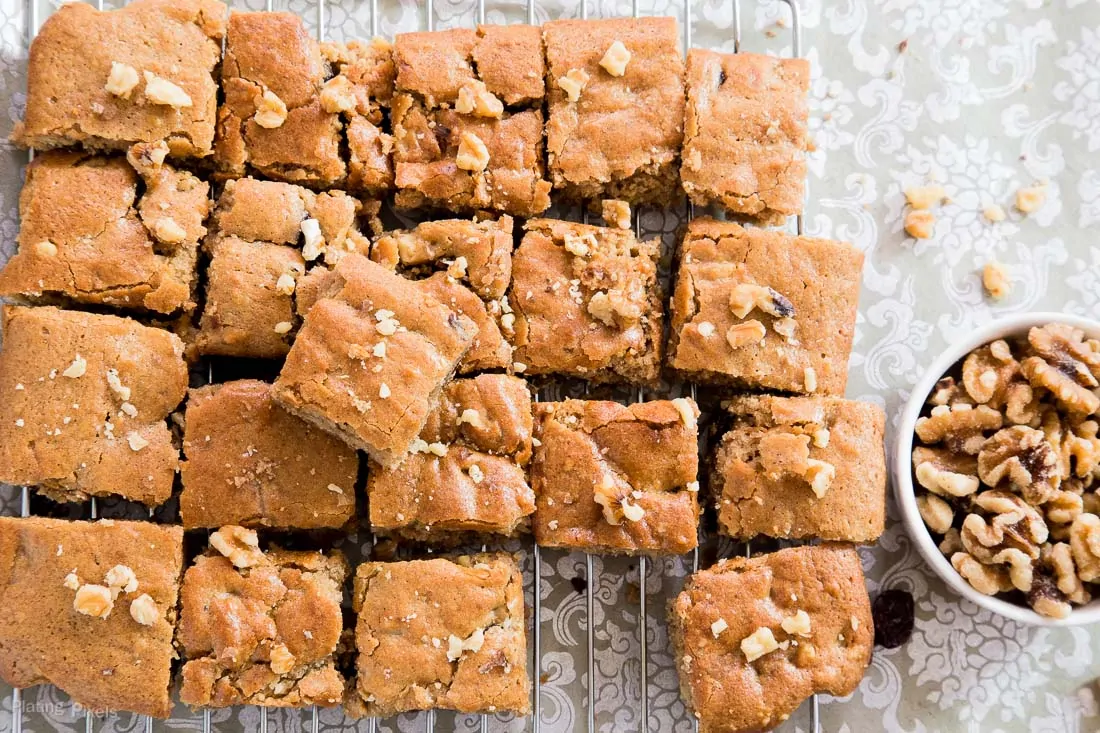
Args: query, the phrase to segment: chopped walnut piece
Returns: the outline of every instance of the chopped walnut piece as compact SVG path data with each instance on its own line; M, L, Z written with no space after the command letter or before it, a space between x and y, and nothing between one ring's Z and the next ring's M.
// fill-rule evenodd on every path
M727 342L732 349L738 349L754 343L758 344L764 341L767 332L765 327L760 321L753 319L733 325L726 331L726 338Z
M138 589L139 585L138 581L134 572L129 566L119 564L108 570L105 576L105 583L117 596L117 592L133 593Z
M910 187L904 190L904 195L909 206L917 210L928 210L946 201L947 195L945 190L942 185L934 184L927 185Z
M113 608L114 600L110 589L103 585L91 584L86 584L79 587L75 594L73 606L77 612L98 618L108 618Z
M104 88L109 93L124 99L129 99L134 88L138 85L140 78L137 70L130 65L112 61L108 78Z
M719 618L711 624L711 631L714 638L718 638L722 633L728 629L728 624L723 618Z
M1081 579L1078 575L1070 544L1060 542L1051 546L1049 553L1049 563L1053 572L1057 587L1070 602L1081 605L1087 603L1091 600L1091 593L1085 588Z
M277 674L282 675L290 673L295 667L296 661L294 656L285 644L280 643L274 645L270 651L270 663L271 671Z
M575 103L579 100L582 92L590 79L588 73L582 69L570 69L567 73L558 79L557 84L566 94L568 101Z
M457 168L473 172L480 172L486 169L490 158L488 149L484 142L474 134L470 132L463 132L461 136L456 161Z
M79 354L76 354L71 364L62 372L62 376L69 378L80 378L86 373L87 365L87 360Z
M985 405L974 406L962 403L934 407L929 415L918 419L915 426L916 435L925 443L932 444L940 443L954 452L960 452L975 455L981 450L986 438L985 433L1000 429L1003 423L1003 418L999 412Z
M987 404L995 408L999 407L1003 401L1003 396L1009 385L1019 372L1019 365L1011 355L1011 351L1006 342L998 341L992 344L975 349L965 358L962 369L962 381L967 393L976 403Z
M632 56L630 52L621 41L617 40L611 44L598 64L613 76L620 77L624 75L627 66Z
M54 243L48 240L43 240L36 243L34 247L35 252L40 256L47 257L53 257L57 255L58 249Z
M1027 602L1038 614L1051 618L1062 619L1068 617L1072 609L1065 596L1057 586L1053 578L1046 575L1038 575L1027 595Z
M276 283L276 291L281 294L289 296L293 294L296 286L296 281L293 275L289 273L282 273L279 277Z
M1021 213L1028 214L1036 212L1045 204L1047 192L1046 191L1046 184L1041 183L1036 185L1021 188L1017 190L1015 200L1015 206Z
M984 290L993 300L1001 300L1010 294L1012 287L1007 271L1001 264L995 261L990 261L983 266L981 277Z
M1006 483L1008 487L1022 495L1028 502L1039 504L1050 498L1060 482L1057 454L1043 432L1026 426L1012 426L999 431L985 442L978 456L978 475L987 486L996 487Z
M982 213L986 220L992 223L998 223L1004 221L1006 218L1006 214L1004 208L998 204L989 204L983 208Z
M967 552L983 562L993 562L993 556L1004 549L1012 548L1022 550L1033 559L1039 558L1041 545L1048 540L1048 529L1045 522L1036 509L1019 497L1002 491L986 491L975 496L972 501L976 510L993 516L987 520L982 514L975 513L967 515L963 522L960 537Z
M356 108L356 100L354 96L350 80L345 75L339 75L325 82L321 90L319 97L322 108L326 113L333 114L350 112Z
M689 429L694 429L697 423L697 408L694 402L690 398L674 398L671 403L678 412L684 425Z
M614 199L606 199L601 202L602 216L604 222L622 229L631 229L632 223L630 206L628 202Z
M934 406L948 406L961 403L974 404L972 400L961 385L957 383L954 377L946 376L938 381L929 396L927 403Z
M935 222L935 218L931 211L923 210L912 210L907 213L904 220L904 230L912 237L918 239L928 239L933 235Z
M961 539L961 534L957 528L952 527L945 533L943 538L938 547L939 551L944 555L949 558L957 552L963 552L964 550Z
M191 107L193 103L191 97L179 86L146 70L144 74L145 84L145 97L154 104L169 106L176 108L184 108Z
M160 617L160 611L152 597L147 594L142 594L131 602L129 612L134 621L142 625L149 626L153 625Z
M233 525L218 529L209 536L210 546L229 559L234 566L240 568L245 568L268 563L267 559L259 548L258 543L258 537L256 531Z
M788 298L772 288L749 283L740 283L731 290L729 305L732 314L739 319L743 319L755 308L776 318L786 318L795 316L794 306Z
M961 497L971 495L978 490L980 483L977 476L947 470L931 461L919 461L915 458L915 475L919 484L933 493L943 496Z
M781 623L782 629L790 635L809 636L811 632L811 619L805 610L798 610L794 615L784 618Z
M611 474L604 473L601 478L593 487L594 501L601 506L604 518L607 523L613 525L620 525L623 518L623 510L624 502L629 496L629 488L617 485Z
M173 219L169 217L160 217L155 220L152 227L153 233L156 239L167 244L178 244L184 242L187 236L187 231Z
M320 228L320 224L318 220L313 218L306 218L301 221L300 226L300 230L304 238L302 252L303 258L308 261L315 260L323 254L326 248L326 243Z
M1094 582L1100 579L1100 517L1090 513L1083 513L1074 520L1070 530L1069 542L1078 575L1084 582Z
M257 125L266 129L275 129L281 127L287 118L288 112L286 105L276 94L269 89L265 89L262 94L256 101L256 110L253 119Z
M938 534L944 534L951 528L954 518L954 511L948 503L934 494L924 494L917 497L916 501L919 513L930 530Z
M1011 424L1035 426L1040 418L1040 397L1028 382L1018 381L1009 384L1005 390L1004 415Z
M983 594L992 596L1000 592L1005 592L1011 590L1013 586L1007 572L1003 567L983 564L965 552L956 552L950 558L951 564L974 589Z
M745 655L748 662L752 662L761 657L779 648L778 643L771 629L767 627L761 627L741 641L740 648Z
M462 114L471 114L481 117L500 119L503 115L503 102L487 89L484 82L477 80L471 80L460 88L454 110Z
M812 458L807 461L808 466L804 475L815 495L819 498L823 498L835 477L836 469L832 464Z
M1031 590L1034 576L1033 569L1033 558L1026 553L1016 548L1007 548L995 554L991 560L994 564L1007 566L1010 581L1016 589L1025 592Z

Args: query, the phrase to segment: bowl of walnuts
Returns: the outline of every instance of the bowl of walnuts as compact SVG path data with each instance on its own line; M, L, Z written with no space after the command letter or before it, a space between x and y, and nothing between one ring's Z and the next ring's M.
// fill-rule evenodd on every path
M998 320L978 329L940 355L916 384L900 418L893 469L895 489L906 529L924 558L951 588L977 605L1022 623L1041 625L1086 624L1100 620L1100 322L1060 313L1027 313Z

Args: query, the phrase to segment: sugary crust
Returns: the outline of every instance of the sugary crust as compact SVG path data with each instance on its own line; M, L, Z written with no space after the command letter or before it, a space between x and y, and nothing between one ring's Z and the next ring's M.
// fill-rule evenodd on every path
M17 688L51 683L89 710L123 710L165 718L171 714L170 683L178 589L183 562L183 529L143 522L110 521L78 522L41 518L4 518L0 518L0 678ZM132 569L139 584L135 593L120 593L106 619L83 614L74 609L75 590L65 586L66 575L74 571L80 583L105 585L106 572L118 564ZM143 593L153 598L159 613L151 625L141 625L131 617L130 604Z
M181 591L181 610L178 638L185 660L182 670L181 701L191 706L220 707L241 704L255 704L271 707L335 706L342 701L346 684L334 661L343 627L341 608L342 587L350 568L341 553L295 552L274 549L265 553L262 564L242 569L235 568L228 558L213 553L198 557L185 574ZM279 667L285 662L274 649L281 647L292 655L287 672Z
M224 525L307 529L345 526L355 515L355 487L359 464L355 451L334 437L285 412L272 401L271 385L251 379L192 389L187 403L183 444L185 459L181 466L180 518L185 528L214 528Z
M716 451L714 470L711 475L711 490L716 502L720 529L733 537L747 539L759 534L780 538L814 538L862 543L874 542L882 533L885 519L886 468L883 443L885 416L879 405L828 397L818 398L755 396L736 398L729 407L734 422L729 432L723 436ZM771 436L806 435L810 459L826 462L836 469L825 496L817 497L804 477L789 473L771 477L762 457L762 443ZM821 429L828 431L824 440L814 440L814 434Z
M856 689L871 658L874 630L860 558L851 547L829 544L786 549L749 559L733 558L693 575L670 606L669 621L684 701L699 721L700 733L748 733L775 728L815 691L844 697ZM778 643L791 642L748 663L740 643L762 626L770 629ZM803 610L810 618L809 636L790 635L781 628L781 622ZM727 627L716 635L711 626L721 618Z
M623 405L614 402L569 400L557 403L535 404L535 435L539 442L529 471L537 499L533 525L538 544L605 553L640 554L681 554L696 547L699 510L696 492L687 488L698 476L698 431L694 418L689 426L675 404L664 400ZM641 508L645 513L637 520L622 518L617 525L606 520L604 508L595 500L597 487L607 476L613 482L615 496Z
M355 637L357 651L357 680L345 706L349 715L388 717L404 711L440 708L469 713L529 713L530 683L528 678L522 576L514 560L506 554L487 554L453 560L441 559L389 563L369 562L358 566L352 603L358 615ZM465 648L453 662L448 659L452 638ZM477 643L478 631L484 639Z
M430 109L410 93L397 93L393 105L394 156L397 193L396 204L399 208L410 209L432 206L456 212L468 212L486 209L527 217L538 215L549 207L551 185L545 178L543 162L543 118L541 108L505 111L500 119L461 114L449 108ZM461 141L467 133L476 136L488 151L488 166L482 171L461 170L457 164Z
M681 245L680 262L671 308L669 365L688 379L791 392L811 392L815 380L817 393L839 395L844 392L859 295L863 253L846 243L793 235L702 218L691 221ZM794 343L775 331L776 317L755 308L742 320L733 314L729 301L735 287L746 283L774 289L791 303L796 327ZM763 340L732 348L725 335L731 326L748 322L744 319L761 321L767 333ZM808 385L806 368L814 370Z
M195 308L192 298L198 240L207 232L203 224L209 211L208 184L189 174L164 165L147 172L145 194L138 197L138 175L123 157L107 157L69 152L48 152L38 155L27 168L26 181L20 195L19 249L0 273L0 294L39 304L77 302L168 313ZM182 230L182 241L162 242L156 238L158 223L167 218Z
M214 0L137 0L119 9L102 13L86 3L64 4L48 17L32 43L27 71L28 89L25 118L12 137L18 144L39 150L80 144L90 149L125 149L134 143L166 141L174 157L203 157L212 153L217 86L213 73L220 59L220 44L225 32L225 5ZM148 71L179 86L192 99L192 106L179 108L151 102L145 95L145 84L140 81L128 99L108 93L105 88L113 62L129 65L140 73Z
M810 80L810 65L806 59L784 58L748 53L724 54L701 49L690 49L687 59L687 101L681 184L694 203L704 206L714 203L724 207L729 213L749 217L762 223L779 224L788 216L798 214L803 208L808 112L807 96Z
M508 106L537 106L544 97L544 61L539 27L524 25L481 25L476 30L459 28L442 31L406 33L396 35L394 52L397 69L396 89L417 95L428 107L453 106L463 85L475 80L482 81L488 90Z
M657 275L659 240L638 242L631 231L545 219L527 221L525 235L514 256L509 302L515 313L514 360L524 365L526 374L563 374L597 382L654 382L658 378L662 349L664 311Z
M566 196L585 200L608 198L670 206L676 198L680 150L683 138L684 96L684 69L676 21L670 17L551 21L542 26L548 64L547 77L549 116L546 128L549 168L553 186ZM615 41L621 42L632 55L622 76L612 76L599 62ZM558 81L574 70L584 71L589 78L577 101L571 102Z
M285 408L365 451L381 465L392 466L402 461L438 399L438 393L469 348L476 333L473 322L426 294L418 285L355 253L343 258L316 295L320 296L309 310L275 385L275 397ZM385 342L385 356L374 356L374 346Z
M422 445L422 452L411 455L399 466L389 470L374 466L367 480L372 529L426 541L441 540L454 533L489 533L511 535L521 529L534 509L535 496L527 482L525 468L531 456L532 402L526 381L505 375L488 374L453 381L444 388L438 407L433 411L419 437L426 445L441 444L447 452L441 457Z
M52 307L29 308L8 305L3 309L4 341L0 361L0 482L30 486L61 501L84 501L90 496L118 495L153 507L169 499L179 457L165 419L184 398L188 380L182 341L172 333L117 317L59 310ZM117 370L118 383L129 390L125 397L112 387L108 370Z
M270 178L315 187L329 187L343 180L347 171L340 154L342 122L338 113L324 111L320 98L321 87L330 71L319 45L296 14L285 12L234 12L229 19L225 57L222 64L222 85L226 99L218 111L218 138L214 159L220 175L238 178L253 169ZM272 93L286 106L285 120L275 128L262 127L255 119L258 102L266 90Z

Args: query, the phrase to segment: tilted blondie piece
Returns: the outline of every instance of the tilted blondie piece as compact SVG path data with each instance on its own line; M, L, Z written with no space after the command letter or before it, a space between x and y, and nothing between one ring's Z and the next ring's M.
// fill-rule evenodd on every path
M657 278L659 240L638 242L631 231L545 219L528 220L524 237L513 258L513 279L508 302L514 311L515 371L531 374L562 374L597 382L655 382L658 378L662 354L663 308L660 284Z
M680 398L623 405L615 402L571 400L534 405L536 446L531 467L531 483L538 499L533 528L539 545L608 553L639 554L680 554L697 547L698 508L698 409L692 400Z
M198 242L206 234L204 223L209 210L209 184L162 162L168 146L161 144L158 164L143 167L144 189L139 197L139 173L121 156L99 156L73 152L48 152L37 155L27 168L25 184L20 194L19 250L0 271L0 294L34 303L69 303L96 304L168 314L194 308L193 294Z
M439 393L469 348L477 332L473 322L446 305L425 294L419 286L360 255L352 253L340 261L332 272L322 271L324 278L313 292L314 300L274 387L275 398L283 407L363 450L379 464L392 468L404 459L438 401Z
M676 21L670 17L551 21L542 26L547 58L547 91L549 102L549 117L546 129L549 166L553 187L569 198L593 201L606 198L670 207L677 197L680 149L683 139L684 103L684 70Z
M173 640L179 584L183 563L183 529L144 522L117 521L79 522L54 519L4 517L0 519L0 678L17 688L52 683L87 710L123 710L165 718L171 714L171 667L175 654Z
M388 717L407 711L441 708L467 713L509 713L528 715L530 706L530 681L528 677L522 575L514 560L507 554L484 554L450 560L441 558L402 562L367 562L357 568L352 603L358 616L355 634L357 679L345 705L348 715Z
M38 150L78 145L95 150L124 150L136 143L166 142L173 157L202 157L212 154L217 87L213 74L221 59L221 43L225 33L226 6L214 0L137 0L115 11L98 11L86 3L64 4L48 17L32 43L27 70L27 98L24 120L13 133L15 143Z
M471 319L477 325L478 334L459 368L460 373L493 369L511 369L512 349L509 340L514 331L515 318L505 294L511 279L513 239L512 235L513 219L503 215L498 221L444 220L423 222L413 229L387 232L375 241L371 250L371 258L407 276L423 278L420 282L427 292Z
M763 396L736 397L731 403L732 426L719 442L710 481L721 532L742 540L761 534L778 538L817 538L862 543L874 542L883 532L885 517L886 468L883 442L885 415L878 405L829 397L783 397Z
M328 188L344 180L348 170L341 156L342 124L339 111L322 103L321 92L331 70L319 46L296 13L284 12L234 12L229 19L225 55L222 65L222 87L225 99L218 110L215 161L220 176L237 178L254 171L268 178L314 187Z
M869 601L859 556L854 549L841 545L799 546L748 559L732 558L692 575L669 610L670 635L675 649L683 699L698 721L700 733L750 733L776 728L812 694L820 692L844 697L856 690L871 659L874 632Z
M183 488L180 498L180 518L186 529L230 525L307 529L344 526L353 518L359 462L355 451L340 440L284 411L271 398L271 384L253 380L242 380L192 389L186 408L183 447L186 460L180 465Z
M30 486L55 500L78 502L93 496L117 495L153 507L169 499L179 457L165 419L184 398L189 379L181 340L174 334L122 318L41 307L3 307L3 347L0 354L0 482Z
M184 659L180 701L195 707L221 707L244 704L278 707L333 706L342 702L346 682L336 667L335 658L343 627L341 607L342 587L349 572L347 561L337 550L327 554L312 551L260 550L256 532L231 524L210 535L210 549L187 569L182 583L178 637Z
M200 353L242 357L275 358L285 356L300 323L295 304L295 286L310 263L323 262L331 265L350 252L369 252L369 240L360 231L358 222L362 216L374 221L379 207L378 201L363 202L339 190L317 194L296 185L245 178L226 182L215 209L211 234L203 245L210 256L205 303L196 344Z
M532 452L532 397L524 380L505 375L487 374L447 384L412 453L399 467L388 469L373 465L367 481L371 525L374 530L429 542L468 538L462 535L494 534L513 535L527 526L529 516L535 509L535 498L524 472Z
M393 49L398 72L392 113L397 194L395 203L402 208L436 207L461 212L489 209L519 216L534 216L549 208L550 183L546 180L543 162L543 119L541 105L545 92L543 77L544 63L539 29L530 25L482 26L477 28L398 34Z
M748 53L725 54L701 49L690 49L687 59L687 104L681 174L682 186L694 203L701 206L717 204L730 213L768 224L780 224L786 216L802 213L806 164L808 110L807 97L810 80L810 64L806 59L777 57Z
M687 379L758 389L842 395L845 388L859 295L863 253L846 243L793 235L702 218L691 221L681 245L679 269L671 305L669 365Z

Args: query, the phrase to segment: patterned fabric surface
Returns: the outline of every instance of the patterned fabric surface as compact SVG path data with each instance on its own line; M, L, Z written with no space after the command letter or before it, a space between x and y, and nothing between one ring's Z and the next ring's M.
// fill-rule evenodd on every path
M1100 7L1098 0L802 0L805 53L812 62L811 128L817 149L811 156L806 233L851 240L868 255L847 396L883 403L893 424L918 374L948 342L998 315L1038 309L1100 314L1100 246L1085 231L1100 225ZM872 596L882 588L905 588L917 598L917 625L905 647L877 653L859 690L847 699L820 698L822 731L1094 731L1100 727L1100 714L1091 681L1100 674L1100 661L1089 628L1038 630L995 617L956 597L931 575L903 530L891 504L889 529L877 547L862 551ZM640 620L638 562L596 557L594 718L602 732L640 728L640 625L648 636L649 729L687 733L693 729L681 703L663 618L667 601L680 588L690 557L651 562L647 579L648 616ZM541 558L542 731L584 730L587 716L585 556L546 551ZM32 11L21 0L0 0L0 132L5 140L22 112L29 27L55 8L44 0ZM329 0L319 15L316 0L276 0L275 8L295 11L330 38L370 36L370 4L364 0ZM744 49L789 54L792 36L788 7L777 0L745 1L741 10ZM939 211L933 238L916 243L903 234L904 188L930 179L940 180L952 200ZM22 700L26 730L75 730L85 725L84 713L51 686L28 690ZM0 145L0 260L7 260L16 244L18 194L25 154L3 141ZM694 44L733 50L730 0L691 1ZM380 2L382 35L426 27L426 6L411 0ZM992 257L1007 265L1014 287L1011 297L995 305L983 297L978 271ZM1017 187L1048 179L1048 203L1026 219L1010 207ZM473 0L435 0L436 27L472 24L477 8ZM253 707L213 712L212 723L217 730L257 730L261 711ZM642 226L671 244L685 211L645 211ZM496 0L486 3L489 22L520 22L526 16L523 2ZM310 711L269 713L269 731L304 730L311 724ZM579 15L579 0L538 0L535 20ZM95 730L142 730L145 721L124 712L97 718ZM366 720L356 725L337 710L321 710L321 731L369 730ZM479 731L479 717L439 714L436 730ZM429 721L424 714L381 723L380 731L423 731ZM589 0L592 16L628 15L631 2ZM179 706L168 728L201 730L201 717ZM643 1L642 13L683 16L683 3ZM0 690L0 730L11 730L11 689ZM997 202L1009 212L1006 221L991 225L980 214L985 204ZM782 731L810 730L810 705L804 705ZM0 512L18 514L18 491L7 486L0 496ZM523 731L530 723L496 717L487 721L490 730ZM369 536L350 537L343 548L354 555L369 544ZM530 604L532 561L527 542L523 549ZM263 0L247 0L249 9L263 9Z

